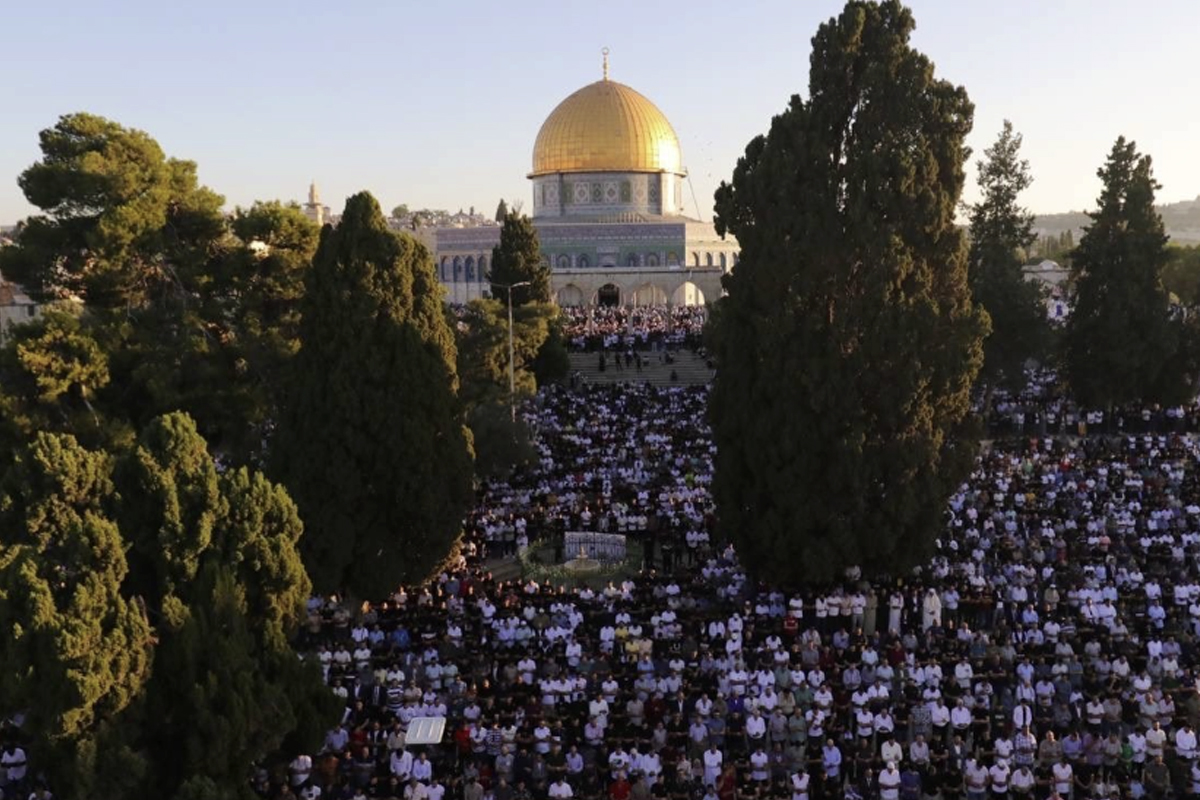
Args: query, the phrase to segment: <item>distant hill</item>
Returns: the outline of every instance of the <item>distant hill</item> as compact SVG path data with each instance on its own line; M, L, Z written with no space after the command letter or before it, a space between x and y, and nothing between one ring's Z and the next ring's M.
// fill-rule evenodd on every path
M1200 196L1193 200L1173 203L1157 206L1162 215L1167 232L1174 242L1182 244L1200 244ZM1070 230L1077 241L1083 228L1090 220L1084 212L1068 212L1055 214L1041 215L1036 218L1035 229L1040 236L1060 234Z

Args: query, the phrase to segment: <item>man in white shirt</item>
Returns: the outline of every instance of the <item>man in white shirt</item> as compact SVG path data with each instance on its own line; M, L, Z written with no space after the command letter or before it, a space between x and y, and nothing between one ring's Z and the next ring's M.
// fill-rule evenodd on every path
M903 759L903 751L902 747L896 740L893 735L886 740L881 747L880 756L882 761L886 763L890 762L899 764Z
M751 779L757 783L764 784L769 780L769 757L760 743L751 755L749 760L751 769Z
M1018 798L1031 796L1037 779L1027 765L1021 765L1011 774L1010 781L1011 787L1014 794Z
M566 782L564 778L560 776L555 782L551 784L548 790L548 794L549 798L573 798L573 790L569 783Z
M716 744L712 744L709 750L705 751L703 755L704 775L704 781L706 785L714 785L720 775L723 762L723 752L717 748Z
M1052 770L1052 780L1055 791L1064 797L1068 797L1072 789L1074 780L1073 769L1070 763L1064 760L1053 765Z
M898 800L901 780L901 773L897 770L895 762L889 761L884 770L880 772L878 778L881 800Z
M302 786L308 781L311 775L313 764L311 757L307 755L301 754L294 759L289 766L291 777L291 784L294 788Z
M428 784L432 777L432 762L429 761L425 752L422 752L418 758L412 762L412 767L411 776L423 783Z
M989 769L989 775L993 796L999 798L1006 797L1008 790L1011 770L1007 763L998 762Z
M791 776L792 792L792 800L809 800L809 789L810 777L801 766L799 771L795 773Z
M0 755L0 769L4 770L7 778L8 784L13 787L19 786L24 782L27 771L27 760L26 753L21 746L10 741L4 746L3 751Z
M1180 758L1190 761L1196 759L1197 745L1197 737L1195 732L1190 725L1185 722L1175 733L1176 752Z
M390 763L389 767L391 774L399 778L401 782L407 781L412 774L413 760L412 754L403 749L397 751L393 751L390 758Z

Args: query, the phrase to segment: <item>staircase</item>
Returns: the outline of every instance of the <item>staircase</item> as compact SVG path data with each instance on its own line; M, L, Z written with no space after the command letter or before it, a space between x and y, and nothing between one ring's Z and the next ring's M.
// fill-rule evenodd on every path
M703 358L690 351L681 350L674 353L675 364L665 364L660 361L661 353L642 353L644 361L647 357L650 363L644 363L640 371L634 366L615 368L611 354L606 361L606 369L602 373L599 369L599 353L573 353L569 355L572 373L579 372L588 383L648 383L655 386L705 385L711 381L712 373ZM677 380L671 381L672 369L677 375Z

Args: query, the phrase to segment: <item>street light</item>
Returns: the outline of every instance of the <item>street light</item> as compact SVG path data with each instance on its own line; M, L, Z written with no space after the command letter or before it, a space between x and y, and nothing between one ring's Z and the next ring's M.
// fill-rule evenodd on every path
M531 285L531 281L522 281L510 285L498 284L491 284L495 287L506 290L507 295L508 317L509 359L510 407L511 420L515 423L515 376L514 365L515 361L514 350L512 302L512 293L514 289Z

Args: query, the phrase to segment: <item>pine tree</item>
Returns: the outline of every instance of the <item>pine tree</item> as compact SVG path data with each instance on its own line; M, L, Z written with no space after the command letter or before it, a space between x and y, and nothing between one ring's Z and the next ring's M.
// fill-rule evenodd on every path
M1154 206L1155 191L1160 187L1153 177L1151 157L1139 154L1135 143L1119 137L1098 174L1103 183L1097 210L1088 214L1093 223L1086 228L1073 255L1072 275L1078 290L1065 335L1065 364L1069 383L1076 398L1086 405L1104 408L1132 402L1178 402L1187 395L1188 372L1176 360L1187 348L1181 348L1181 326L1170 318L1169 300L1161 275L1170 257L1162 219Z
M307 532L300 543L314 584L322 591L346 589L358 596L379 598L403 582L423 579L448 555L460 532L461 516L471 499L471 458L458 397L454 338L443 309L441 292L428 251L414 238L389 232L375 199L364 192L349 199L338 228L326 229L307 279L300 332L301 348L296 357L285 410L272 446L274 463L298 506Z
M503 224L508 216L509 210L506 202L503 198L499 201L495 216L495 221L498 223Z
M500 243L493 249L491 267L487 277L491 285L492 297L506 304L509 291L504 287L528 281L530 286L519 287L513 291L513 307L532 302L550 302L551 298L549 266L543 262L537 231L530 218L514 211L505 215L500 234Z
M187 272L204 258L206 246L222 232L221 197L197 184L195 163L167 158L151 136L94 115L82 113L63 116L54 127L40 132L43 159L24 171L18 181L28 201L43 212L24 221L16 238L16 246L0 252L0 271L41 299L75 295L96 308L136 308L181 289Z
M42 747L69 752L68 743L91 736L102 719L122 712L141 692L150 670L153 648L150 624L141 605L121 593L128 570L122 537L113 517L112 462L106 454L85 450L69 435L40 433L17 457L0 497L0 713L27 713L25 728Z
M998 140L985 151L986 158L978 163L978 180L983 198L970 208L970 230L969 273L973 297L990 314L992 331L984 343L984 365L980 378L990 387L999 385L1016 390L1025 384L1024 363L1041 355L1049 334L1047 317L1039 284L1025 279L1022 269L1023 254L1035 242L1034 215L1018 205L1018 195L1032 184L1028 162L1019 157L1022 138L1007 119Z
M768 134L751 140L730 181L716 192L717 231L736 235L742 249L738 267L723 280L729 296L719 301L714 341L719 368L709 407L717 450L714 486L720 534L734 543L752 576L783 585L838 577L847 565L861 565L865 573L898 573L931 553L947 496L967 471L970 450L953 437L969 410L970 386L981 365L986 318L972 303L967 278L965 240L954 219L964 182L965 140L974 112L964 90L934 77L932 63L908 44L915 24L911 13L897 1L855 2L819 29L813 40L808 100L794 95L787 110L773 120Z

